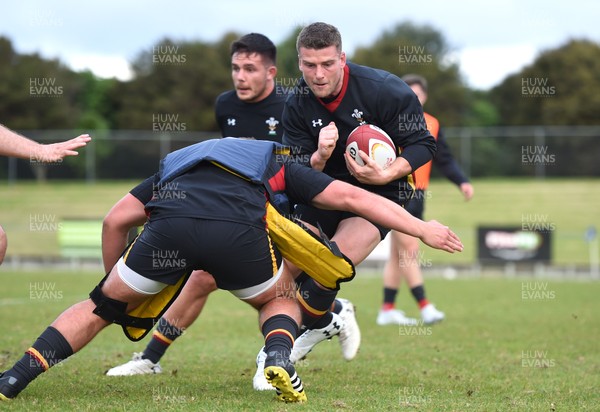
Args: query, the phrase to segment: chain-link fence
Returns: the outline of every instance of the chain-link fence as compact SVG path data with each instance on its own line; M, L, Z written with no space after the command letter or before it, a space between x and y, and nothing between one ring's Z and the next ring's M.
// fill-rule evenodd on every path
M600 176L600 126L526 126L520 127L483 127L445 128L444 132L455 156L468 176L475 177L500 176L534 176L539 178L550 177ZM28 160L0 158L0 178L12 183L20 179L84 179L89 182L105 179L143 179L157 170L159 160L171 151L196 142L221 136L216 132L156 132L144 130L103 130L89 133L93 136L93 143L80 150L80 157L66 159L60 166L42 164L33 157ZM68 130L36 131L23 131L24 135L41 142L51 142L64 140L76 136L79 132Z

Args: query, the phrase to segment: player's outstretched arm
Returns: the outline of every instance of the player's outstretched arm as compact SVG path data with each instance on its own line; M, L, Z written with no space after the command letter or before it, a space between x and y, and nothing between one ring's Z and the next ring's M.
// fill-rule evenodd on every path
M313 204L320 208L349 211L357 214L373 222L383 226L418 238L431 247L452 253L463 250L463 246L459 238L447 226L435 221L426 222L414 217L403 208L393 202L378 195L340 181L334 181L323 191L313 198Z
M51 144L41 144L18 134L0 124L0 155L29 159L34 158L38 161L45 162L55 162L67 156L78 155L77 149L86 145L91 139L90 135L84 134L67 141Z

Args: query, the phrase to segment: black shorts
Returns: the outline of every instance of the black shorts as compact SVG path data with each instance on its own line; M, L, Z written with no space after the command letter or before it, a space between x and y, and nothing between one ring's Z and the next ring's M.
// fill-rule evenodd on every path
M122 257L126 266L145 278L168 284L174 284L185 274L193 270L202 269L212 274L219 288L227 290L236 290L248 288L271 280L277 273L282 260L281 255L269 238L266 230L235 222L179 217L154 220L148 222L139 236Z
M425 199L426 193L424 190L419 189L415 191L414 196L406 203L405 209L413 216L419 219L423 220L424 212Z
M331 210L325 210L306 205L300 204L295 206L294 217L299 219L316 227L318 223L326 235L330 238L334 235L340 222L343 220L353 217L357 217L359 216L350 212ZM380 240L383 240L389 232L389 229L371 222L379 231L380 235Z

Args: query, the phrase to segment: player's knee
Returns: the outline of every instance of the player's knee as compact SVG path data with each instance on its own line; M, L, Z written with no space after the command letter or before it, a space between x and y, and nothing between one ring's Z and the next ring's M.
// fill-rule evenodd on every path
M404 236L401 241L398 245L398 251L400 259L405 259L411 257L417 256L419 249L419 241L417 238L413 238L409 236Z
M94 288L90 294L90 299L95 306L93 313L105 321L111 323L123 324L122 321L127 312L127 303L125 302L110 298L105 295L102 290L103 280L99 285Z

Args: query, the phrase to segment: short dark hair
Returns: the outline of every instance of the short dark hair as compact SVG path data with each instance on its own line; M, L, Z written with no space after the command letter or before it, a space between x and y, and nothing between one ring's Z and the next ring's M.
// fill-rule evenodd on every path
M426 79L422 76L415 74L409 74L402 76L402 80L409 86L414 85L418 85L422 88L425 93L427 93L428 89L428 83Z
M266 61L276 66L276 47L268 37L258 33L250 33L243 36L231 44L231 56L236 53L259 54Z
M342 52L342 41L340 32L335 26L321 22L316 22L304 27L298 35L296 45L297 50L299 53L301 47L318 50L332 46L335 46L338 52Z

